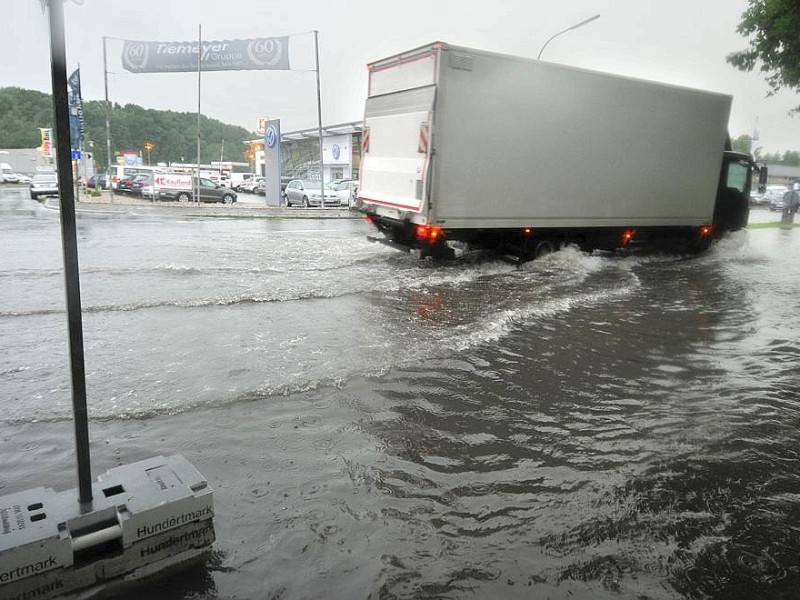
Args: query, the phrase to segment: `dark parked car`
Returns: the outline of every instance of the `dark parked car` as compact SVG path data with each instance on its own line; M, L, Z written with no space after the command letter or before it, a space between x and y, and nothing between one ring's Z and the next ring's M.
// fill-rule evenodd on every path
M226 204L231 204L237 201L237 194L229 188L221 186L208 179L200 177L199 182L200 202L220 202ZM194 190L182 189L162 189L159 190L159 200L176 200L180 202L188 202L194 199ZM196 188L197 185L197 178L192 179Z
M153 175L149 173L145 174L141 173L136 175L130 186L130 193L134 195L139 195L139 196L152 198L153 194Z
M132 185L139 173L135 173L126 175L119 181L116 188L118 192L123 193L132 193Z
M107 174L95 174L90 177L86 182L86 188L103 189L109 189L110 185L110 180Z
M42 196L57 196L59 192L58 182L56 172L50 173L38 173L34 176L30 185L30 197L36 200Z

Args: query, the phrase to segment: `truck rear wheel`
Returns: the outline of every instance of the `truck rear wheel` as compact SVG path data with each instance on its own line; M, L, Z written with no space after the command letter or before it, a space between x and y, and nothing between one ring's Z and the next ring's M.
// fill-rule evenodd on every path
M542 257L556 251L552 241L545 239L541 240L535 245L533 253L533 258L536 259Z
M181 193L180 195L179 193L177 200L180 202L185 203L189 201L189 195L185 193Z

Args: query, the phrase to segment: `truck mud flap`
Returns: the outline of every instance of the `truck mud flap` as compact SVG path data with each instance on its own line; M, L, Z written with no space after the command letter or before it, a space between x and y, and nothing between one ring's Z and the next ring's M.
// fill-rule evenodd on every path
M379 243L403 252L410 253L412 249L409 246L398 243L384 237L367 236L367 240L374 243Z
M387 238L371 236L367 236L368 241L382 244L387 246L410 254L417 259L431 258L435 260L452 260L455 256L455 250L444 244L440 244L432 247L419 247L415 248L404 244L399 243Z

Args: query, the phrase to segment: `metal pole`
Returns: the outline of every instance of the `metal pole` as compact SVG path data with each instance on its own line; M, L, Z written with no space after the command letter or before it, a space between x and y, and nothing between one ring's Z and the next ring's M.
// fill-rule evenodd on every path
M106 47L107 37L103 36L103 56L104 76L105 98L105 114L106 136L107 164L108 164L106 176L110 190L111 200L113 203L114 191L113 185L111 180L112 176L111 136L110 131L110 106L108 90L107 48Z
M50 12L51 71L54 111L56 151L60 197L60 215L64 264L72 385L72 395L80 504L89 504L92 500L91 475L82 326L75 210L71 161L70 136L63 9L63 0L49 0Z
M569 31L574 30L587 24L599 18L601 14L598 14L559 32L550 37L541 48L537 57L537 61L540 58L544 50L549 43L555 38Z
M199 23L198 28L198 99L197 122L197 165L196 188L196 193L195 200L199 205L200 195L200 167L201 163L200 150L200 143L201 139L200 135L201 117L201 71L202 49L202 27Z
M322 127L321 104L320 75L319 60L318 37L318 31L314 30L315 57L316 69L317 102L318 116L318 130L320 161L320 187L321 194L320 209L324 208L324 195L325 191L324 178L324 168Z

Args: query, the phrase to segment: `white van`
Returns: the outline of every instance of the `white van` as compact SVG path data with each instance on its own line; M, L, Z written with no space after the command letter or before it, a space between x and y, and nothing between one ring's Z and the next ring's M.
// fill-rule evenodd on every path
M111 186L114 191L118 188L119 181L126 177L140 173L163 173L170 172L170 170L163 167L145 166L136 166L114 165L111 168Z
M228 186L238 192L242 183L253 178L257 176L255 173L236 173L234 172L229 174Z

